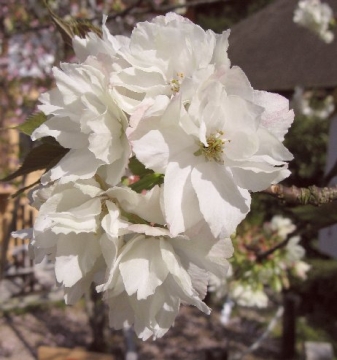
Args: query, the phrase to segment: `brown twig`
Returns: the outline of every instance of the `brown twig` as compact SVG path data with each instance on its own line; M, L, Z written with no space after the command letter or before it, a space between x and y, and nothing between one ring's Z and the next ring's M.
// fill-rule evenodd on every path
M303 205L309 204L317 206L337 200L337 186L325 187L321 188L316 186L311 186L307 188L301 188L294 186L288 187L278 184L276 185L272 185L268 188L261 192L271 195L288 203L298 204Z
M256 261L259 262L260 262L265 259L270 255L274 253L275 251L284 247L287 245L290 239L290 238L294 236L294 234L293 233L288 236L282 241L277 244L273 247L263 252L257 254L256 257Z
M283 248L288 244L289 240L295 236L301 236L307 229L307 227L305 223L299 223L294 231L287 235L286 238L267 250L262 252L258 252L256 255L256 261L259 262L263 261L265 259L270 255L274 253L275 251Z

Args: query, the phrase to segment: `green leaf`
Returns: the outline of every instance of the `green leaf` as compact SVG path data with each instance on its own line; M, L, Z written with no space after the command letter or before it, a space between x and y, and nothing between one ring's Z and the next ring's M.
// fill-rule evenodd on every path
M300 220L309 223L317 229L317 230L337 223L337 201L332 202L324 204L318 207L311 205L299 206L291 210L296 216Z
M42 143L42 144L32 149L28 154L24 160L20 168L13 173L6 177L0 180L8 182L20 176L26 175L35 171L45 169L49 169L55 165L69 150L64 148L57 144L57 145L49 143Z
M47 120L47 116L42 112L38 112L34 114L33 114L27 118L27 120L23 123L14 128L19 130L23 133L29 136L33 133L33 131L37 128Z
M152 170L146 168L144 164L139 161L134 155L130 160L129 163L129 168L133 174L133 175L144 176L144 175L154 173Z
M130 185L130 188L135 191L139 193L143 191L144 190L148 190L152 189L155 185L159 185L163 183L164 179L164 175L156 173L151 173L153 174L148 174L144 176L138 181Z
M25 192L25 191L30 189L36 185L38 185L40 183L40 179L39 179L34 182L26 186L19 189L18 191L11 195L11 198L14 198L20 195Z

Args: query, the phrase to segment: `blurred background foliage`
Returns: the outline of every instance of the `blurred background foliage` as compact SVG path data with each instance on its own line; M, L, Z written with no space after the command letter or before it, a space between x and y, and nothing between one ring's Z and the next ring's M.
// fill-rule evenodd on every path
M70 46L65 46L50 19L48 12L45 8L42 0L0 0L0 128L14 126L21 123L35 110L39 94L53 86L51 70L53 65L58 65L60 61L74 61ZM238 231L242 239L247 228L262 229L264 223L271 220L274 215L282 215L291 219L295 222L301 237L301 243L306 250L308 262L312 265L308 280L303 283L290 276L290 286L302 297L301 313L314 313L323 311L337 317L336 309L334 305L337 294L336 278L337 274L336 262L319 252L317 244L318 229L327 224L328 214L336 214L336 204L326 206L318 210L312 207L295 210L295 206L290 206L263 193L253 194L252 210ZM312 185L323 185L329 129L329 119L322 120L312 117L297 114L285 141L285 146L294 154L294 159L290 164L291 175L283 184L304 187ZM69 20L70 16L76 19L90 19L95 25L100 26L102 13L112 14L112 21L107 23L113 34L128 34L139 19L150 18L150 13L146 11L148 5L159 7L175 4L175 0L137 1L138 11L122 13L135 3L127 0L66 0L56 1L48 1L53 11L64 20ZM204 28L220 32L228 28L272 2L274 0L229 0L223 2L200 5L194 8L191 17ZM20 159L30 145L27 137L21 136L21 153L14 164L9 163L11 144L4 130L0 134L0 177L7 175L9 171L18 166ZM337 221L333 216L329 222L333 223ZM115 17L120 11L123 16ZM290 99L292 94L286 94Z
M294 160L290 162L289 170L291 171L291 175L284 183L288 185L294 185L300 187L307 187L312 185L321 186L323 181L326 162L326 158L329 130L329 120L327 119L321 120L314 117L310 117L303 115L296 115L295 120L290 129L286 137L285 146L291 151L294 156Z
M220 2L211 6L208 4L200 5L197 10L196 22L201 26L206 29L211 29L218 33L223 31L231 27L235 24L249 16L255 12L261 9L265 6L271 3L274 0L239 0L241 1L229 0L231 1Z

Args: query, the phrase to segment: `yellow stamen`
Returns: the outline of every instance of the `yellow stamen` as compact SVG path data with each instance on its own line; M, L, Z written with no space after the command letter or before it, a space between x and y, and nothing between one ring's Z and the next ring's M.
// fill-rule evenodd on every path
M222 164L223 163L223 159L224 147L226 141L230 142L230 140L224 139L223 140L223 135L224 135L223 131L217 131L217 133L215 134L211 134L211 135L207 137L206 142L207 140L207 146L201 142L199 142L199 150L198 150L193 154L197 156L203 155L206 159L208 161L215 161Z
M174 93L178 93L180 90L180 86L183 80L184 76L184 74L180 72L179 71L176 75L176 78L172 79L169 83L171 86L171 91Z

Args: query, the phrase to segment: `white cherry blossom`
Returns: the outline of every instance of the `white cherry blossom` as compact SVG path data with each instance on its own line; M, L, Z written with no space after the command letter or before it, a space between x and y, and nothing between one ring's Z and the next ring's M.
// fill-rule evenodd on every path
M335 110L335 103L333 95L328 95L322 98L321 96L316 96L315 91L305 91L302 87L298 86L295 89L292 99L292 106L297 114L301 114L310 117L316 118L320 120L325 120L329 118L333 114Z
M229 67L230 63L227 54L229 30L219 35L210 30L204 31L200 26L196 25L189 20L175 13L169 13L164 16L158 16L149 22L138 23L132 33L129 42L125 42L117 52L120 59L117 63L120 67L119 71L111 72L111 83L113 87L120 90L119 100L126 112L133 113L138 100L153 99L157 96L162 95L170 97L178 93L184 80L200 69L213 68L220 65Z
M103 18L102 38L90 32L84 39L74 37L73 44L79 64L61 64L61 69L54 68L56 88L42 95L40 109L48 119L33 132L32 140L52 137L69 152L41 177L42 184L32 194L32 205L40 211L33 228L17 232L17 236L31 238L30 247L37 263L46 256L54 262L57 282L64 288L66 303L73 304L95 283L109 305L110 325L120 330L125 324L133 325L138 336L143 339L162 337L173 324L181 304L193 305L208 314L210 310L203 301L212 278L225 279L233 249L230 236L249 211L252 191L260 191L288 176L287 162L293 157L281 142L294 118L288 102L281 96L253 89L242 70L231 66L227 54L229 30L220 35L206 31L174 12L137 25L130 38L110 35ZM121 184L132 154L147 168L164 175L164 184L140 194ZM248 286L248 294L256 291Z
M232 284L231 298L239 305L247 307L254 307L263 308L267 307L268 303L268 298L266 294L262 288L255 288L249 284L244 284L240 282Z
M287 101L271 94L254 91L241 70L237 68L228 69L222 67L199 87L188 101L183 92L173 98L163 114L145 111L140 121L129 135L135 153L138 159L154 171L165 174L164 183L164 205L166 218L171 232L176 235L205 220L208 224L214 236L222 236L229 237L248 213L250 206L250 191L260 191L288 176L287 161L293 157L281 142L293 118L293 114L287 106Z
M130 225L126 219L121 217L120 208L115 203L116 199L108 195L94 179L80 180L63 184L59 182L46 186L39 186L32 194L32 205L39 209L39 213L33 228L29 231L21 231L17 236L24 236L31 239L31 248L35 262L39 263L47 255L55 264L55 273L57 282L64 287L67 302L72 303L86 292L93 281L102 283L107 266L103 253L109 253L110 264L114 261L120 248L123 244L122 235L128 232L126 228ZM146 206L149 198L152 202L154 190L144 197L143 201L139 200L137 204Z
M280 240L285 240L287 236L296 230L296 226L293 223L291 219L283 217L284 216L278 215L274 215L270 222L271 223L268 223L266 227L272 231L278 232L277 233L277 235L282 239Z
M190 238L186 236L171 237L168 231L164 229L157 229L155 235L151 235L151 230L145 234L136 235L126 242L117 259L109 271L109 277L105 285L100 287L101 291L105 291L105 296L110 308L110 325L117 329L121 329L125 323L133 325L138 336L144 340L150 337L157 338L163 336L173 324L181 303L195 306L209 315L210 310L202 301L206 294L210 273L223 277L226 273L228 266L226 259L232 255L232 247L230 239L226 239L215 241L209 233L204 237L200 234Z
M161 188L157 186L145 194L138 194L126 187L113 187L103 190L99 182L91 179L65 183L56 182L51 185L38 187L32 194L33 203L40 211L32 231L21 231L18 236L29 236L36 261L40 261L46 256L55 263L55 273L57 281L64 289L66 302L73 305L89 288L92 283L100 284L99 289L105 292L105 297L110 307L110 322L113 327L121 328L125 322L134 325L137 335L143 339L161 337L172 326L181 304L194 305L208 314L210 310L202 301L206 294L210 275L224 277L228 267L227 258L231 256L233 249L230 239L215 239L207 228L200 228L194 233L187 233L182 236L173 237L165 226L165 218L161 208Z
M333 10L331 8L327 3L323 3L319 0L300 0L294 14L293 21L301 26L307 28L319 36L323 41L327 43L331 43L334 38L334 34L331 30L332 25L334 22Z
M89 57L94 56L99 58L103 61L105 66L112 66L112 62L117 60L116 56L117 52L123 45L127 46L130 41L129 37L118 35L113 36L109 31L106 25L107 16L103 14L102 33L102 37L98 36L96 33L90 32L83 38L81 37L75 36L72 43L75 54L78 61L83 62Z
M125 135L125 130L128 123L126 115L121 111L112 94L108 80L108 74L100 61L93 57L88 57L83 64L62 64L62 70L55 68L53 69L57 87L41 96L39 109L48 115L48 120L35 130L32 135L33 140L48 136L54 137L63 147L70 150L51 170L41 177L44 184L59 179L63 182L72 181L79 179L91 179L98 170L108 184L113 185L118 183L125 171L130 153L129 145Z
M39 208L39 213L34 225L31 244L36 262L40 262L46 254L55 262L55 273L57 282L69 291L85 278L90 277L91 281L86 285L88 289L95 272L104 269L102 253L100 243L102 235L100 228L101 202L100 196L103 192L94 180L87 180L74 183L56 184L46 187L41 187L33 192L34 205ZM81 295L86 289L82 287Z
M188 304L196 306L207 314L211 311L202 301L206 294L211 274L220 277L224 277L228 268L228 263L226 259L232 255L233 249L230 239L215 239L206 227L199 227L197 231L175 237L164 227L165 219L160 205L161 191L160 187L155 187L144 195L137 194L128 188L114 187L106 192L107 196L114 199L120 208L122 213L128 213L131 220L133 214L145 220L143 223L130 224L122 230L126 233L124 244L121 248L115 261L110 261L110 251L102 252L107 264L111 264L107 272L108 276L106 283L99 287L100 291L104 291L104 296L110 307L110 325L120 330L124 324L133 325L138 336L144 340L150 337L156 338L163 336L173 324L181 304ZM113 237L113 231L109 226L104 226L108 235Z

